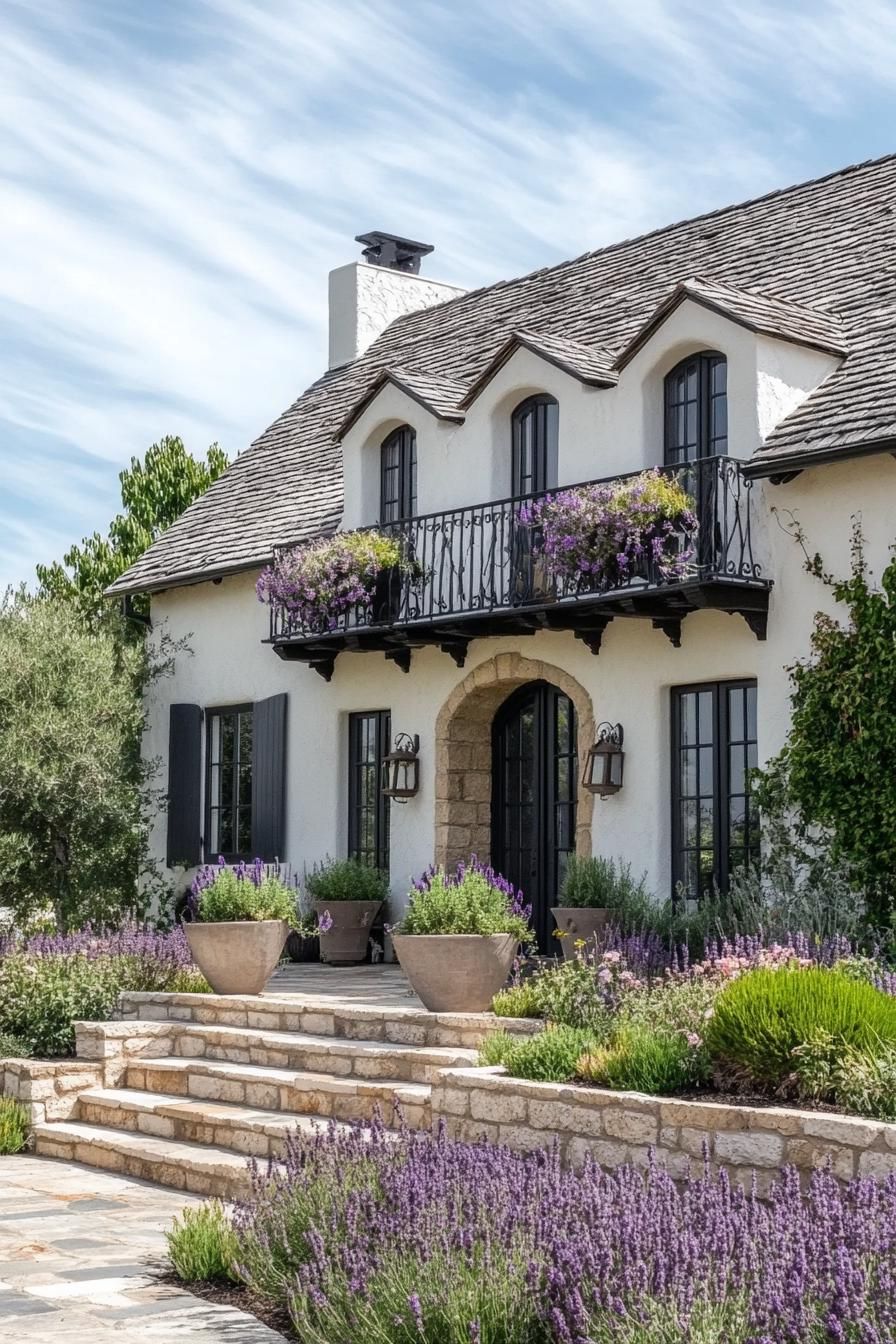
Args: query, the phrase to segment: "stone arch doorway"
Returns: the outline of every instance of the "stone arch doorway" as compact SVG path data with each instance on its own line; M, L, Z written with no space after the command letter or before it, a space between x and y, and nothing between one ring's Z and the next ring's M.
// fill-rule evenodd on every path
M473 669L448 697L436 720L435 820L435 860L449 868L472 853L494 861L493 828L493 726L499 710L517 690L529 683L545 683L567 697L575 710L577 759L583 761L594 739L594 715L590 697L580 683L559 667L513 653L503 653ZM574 851L584 857L592 852L593 795L580 790L575 818Z

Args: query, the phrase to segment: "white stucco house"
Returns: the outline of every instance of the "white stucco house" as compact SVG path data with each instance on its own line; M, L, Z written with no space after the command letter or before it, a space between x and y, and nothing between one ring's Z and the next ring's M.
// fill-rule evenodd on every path
M426 246L380 234L364 235L365 256L330 275L330 367L114 586L115 594L151 593L152 623L191 647L152 694L145 752L166 762L170 806L154 827L155 849L183 886L202 858L276 857L299 869L329 855L353 854L388 869L398 911L412 877L430 864L479 852L526 889L543 943L566 854L573 850L626 859L664 897L680 882L697 898L758 850L757 824L747 793L746 772L781 747L789 722L788 666L806 654L814 613L831 601L779 521L792 512L830 570L847 570L852 516L861 514L872 569L880 574L896 532L896 157L886 157L470 293L419 275ZM686 574L665 582L647 565L618 586L557 584L545 571L520 517L521 499L571 485L618 478L657 465L691 497L700 527ZM257 576L280 550L330 532L371 527L399 538L417 571L388 575L373 598L322 631L257 600ZM612 796L596 798L581 781L600 724L624 728L624 783ZM382 796L379 764L399 732L419 739L419 791L402 806Z

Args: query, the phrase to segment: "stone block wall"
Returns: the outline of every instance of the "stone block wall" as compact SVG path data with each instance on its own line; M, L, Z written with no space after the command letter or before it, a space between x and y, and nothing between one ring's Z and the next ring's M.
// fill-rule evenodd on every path
M432 1093L433 1124L443 1119L451 1136L470 1141L482 1136L524 1152L549 1146L557 1139L564 1160L579 1165L587 1153L607 1168L631 1162L646 1167L652 1152L676 1179L700 1168L706 1156L714 1168L725 1166L739 1182L749 1184L755 1176L762 1194L784 1165L793 1165L803 1174L830 1162L834 1174L843 1181L858 1176L884 1177L896 1171L896 1124L828 1113L777 1107L755 1107L651 1097L642 1094L602 1090L569 1084L531 1082L507 1077L501 1069L473 1069L444 1070Z
M103 1085L103 1064L77 1060L42 1061L29 1059L0 1059L0 1095L17 1099L26 1108L30 1123L68 1119L73 1113L80 1093L85 1089Z
M478 1048L486 1036L500 1030L519 1036L534 1034L544 1028L541 1020L500 1018L488 1013L432 1013L416 1008L382 1008L321 998L304 1000L296 996L219 996L212 994L186 994L129 992L122 995L119 1006L120 1025L123 1035L156 1025L156 1030L163 1030L165 1022L194 1023L289 1032L344 1039L428 1047ZM165 1053L156 1046L156 1054Z

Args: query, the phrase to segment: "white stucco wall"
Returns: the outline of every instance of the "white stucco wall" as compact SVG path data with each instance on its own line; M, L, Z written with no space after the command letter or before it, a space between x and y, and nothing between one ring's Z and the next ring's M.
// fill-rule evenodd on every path
M647 620L617 619L609 626L597 658L569 633L541 633L526 639L484 639L473 642L463 671L435 648L415 652L408 675L378 654L340 654L330 684L302 664L282 662L263 641L268 632L267 610L256 601L250 575L168 592L153 599L153 622L176 638L187 638L192 652L178 656L175 673L152 690L146 746L147 756L166 756L169 703L186 700L207 707L288 692L286 859L296 868L346 850L347 714L354 710L390 709L393 731L420 734L421 790L408 805L392 805L392 889L399 909L411 877L432 861L434 837L434 723L451 690L478 664L508 650L561 667L582 684L592 697L596 718L622 722L625 728L626 786L616 798L596 801L593 829L594 850L630 861L661 896L668 891L670 864L670 807L669 688L712 679L757 677L760 759L778 750L786 733L789 697L787 666L806 653L814 612L833 608L827 589L803 572L801 555L767 508L796 511L813 550L821 550L827 566L838 574L848 569L851 516L860 512L868 536L868 559L878 576L896 536L896 464L887 456L809 470L786 486L757 485L757 521L766 543L770 576L774 579L767 643L758 642L740 617L697 611L684 620L682 647L676 650ZM154 834L155 851L165 857L165 820L159 817Z

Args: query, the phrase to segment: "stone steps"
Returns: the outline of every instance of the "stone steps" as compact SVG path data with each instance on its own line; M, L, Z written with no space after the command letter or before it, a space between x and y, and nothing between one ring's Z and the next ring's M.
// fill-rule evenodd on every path
M155 1059L140 1058L129 1062L122 1083L126 1088L209 1101L231 1102L262 1109L348 1121L371 1120L378 1109L386 1126L398 1123L395 1103L400 1107L401 1117L408 1128L428 1128L431 1122L431 1085L383 1079L374 1080L199 1058L171 1057Z
M248 1191L247 1157L275 1161L282 1156L287 1132L310 1136L326 1125L368 1124L378 1113L386 1127L431 1128L433 1089L444 1070L471 1068L483 1038L500 1027L525 1036L538 1029L535 1023L499 1021L489 1014L430 1014L418 1008L383 1008L368 1004L293 995L235 996L132 993L122 996L118 1020L75 1024L78 1061L64 1063L76 1085L59 1092L56 1078L30 1080L35 1151L205 1195L237 1198Z
M213 1195L229 1199L244 1197L249 1189L248 1169L245 1156L227 1149L195 1143L178 1142L77 1121L38 1122L33 1127L34 1152L39 1155L74 1161L200 1195Z
M165 1030L171 1041L172 1054L187 1058L200 1058L266 1066L296 1071L408 1083L432 1083L442 1069L475 1066L477 1051L469 1048L424 1046L365 1040L350 1040L316 1036L307 1033L275 1031L210 1024L171 1022Z
M141 1134L182 1143L200 1144L262 1159L283 1157L287 1134L297 1131L302 1135L313 1136L333 1126L342 1131L350 1129L348 1125L309 1116L255 1109L230 1103L191 1100L181 1097L122 1088L90 1088L79 1096L76 1117L78 1123Z

